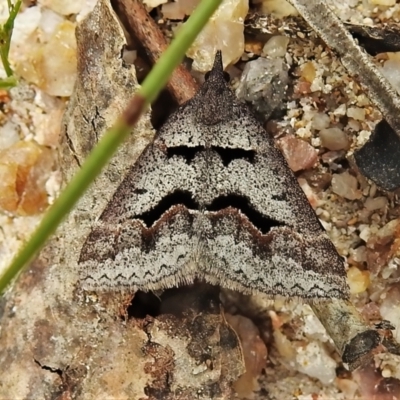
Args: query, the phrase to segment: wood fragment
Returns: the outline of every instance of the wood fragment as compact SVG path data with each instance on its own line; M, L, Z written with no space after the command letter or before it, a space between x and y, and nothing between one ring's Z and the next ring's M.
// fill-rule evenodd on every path
M316 315L326 329L342 357L342 361L348 370L352 371L362 365L368 364L375 354L380 352L384 352L385 348L381 345L384 339L383 334L372 327L368 326L360 314L350 301L333 299L328 302L315 302L310 305ZM398 351L398 346L392 343Z
M157 24L148 13L143 3L139 0L116 0L114 5L118 12L127 23L126 28L129 33L136 38L139 43L144 47L147 55L153 64L157 62L161 55L167 48L168 44L163 34ZM194 96L197 90L197 84L187 70L183 65L179 65L175 70L167 86L168 89L178 103L182 104Z

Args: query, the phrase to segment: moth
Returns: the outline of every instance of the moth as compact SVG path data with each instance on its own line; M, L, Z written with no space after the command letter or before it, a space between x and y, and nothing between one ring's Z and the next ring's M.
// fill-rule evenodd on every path
M216 54L214 65L196 95L171 115L125 177L84 243L79 260L82 285L87 289L107 289L156 290L191 283L197 279L246 293L254 292L309 299L348 298L349 292L343 260L328 237L282 154L246 105L238 100L230 89L224 75L221 51Z

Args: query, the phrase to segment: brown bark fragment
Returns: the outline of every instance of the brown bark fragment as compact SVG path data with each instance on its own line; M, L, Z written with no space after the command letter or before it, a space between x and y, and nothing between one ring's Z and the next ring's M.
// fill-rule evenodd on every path
M115 0L116 7L121 15L123 21L126 21L126 28L131 35L135 37L140 45L142 45L153 64L155 64L168 46L166 39L158 26L148 13L141 0ZM197 90L197 84L184 66L180 65L175 70L171 77L167 87L170 92L178 103L181 104L193 97Z

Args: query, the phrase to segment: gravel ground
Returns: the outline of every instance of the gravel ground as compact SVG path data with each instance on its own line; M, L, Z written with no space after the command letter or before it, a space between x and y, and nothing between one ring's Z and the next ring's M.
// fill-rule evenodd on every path
M265 127L276 139L320 219L340 254L346 258L352 301L368 321L375 322L382 318L390 321L395 327L394 336L400 343L400 312L399 257L400 210L397 194L381 191L376 185L360 175L349 157L366 142L381 116L355 81L351 78L335 56L313 33L275 31L274 35L243 35L243 19L247 12L247 1L233 1L216 17L215 24L205 32L188 55L196 58L193 67L200 71L206 70L214 56L213 46L204 46L218 36L227 49L224 55L225 63L237 62L229 68L233 87L240 93L242 71L249 62L261 56L274 60L278 72L288 76L288 91L283 87L274 113ZM76 75L76 48L74 34L75 25L94 7L95 0L65 2L54 0L42 0L29 7L24 6L17 18L10 56L20 84L9 92L0 91L0 177L0 271L6 266L21 243L28 238L46 208L57 196L61 183L56 154L62 114L73 88ZM273 339L268 344L268 361L258 383L259 390L254 398L289 399L400 399L400 372L399 359L383 356L366 367L349 374L342 368L332 342L309 307L278 299L269 305ZM391 0L329 0L341 20L352 23L373 25L400 21L400 5ZM380 53L373 59L395 88L400 92L400 53ZM193 5L182 1L160 5L157 14L165 29L179 25L179 20L169 24L168 18L182 19ZM258 1L250 7L266 13L273 11L281 18L292 11L280 1ZM0 16L6 16L7 1L0 2ZM148 2L151 6L157 6L166 1Z

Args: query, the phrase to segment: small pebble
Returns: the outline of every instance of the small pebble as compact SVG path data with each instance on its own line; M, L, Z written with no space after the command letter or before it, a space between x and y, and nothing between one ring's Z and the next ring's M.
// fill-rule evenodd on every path
M313 117L311 126L313 129L320 130L328 128L330 124L330 119L328 115L324 113L316 113Z
M347 110L347 116L356 120L364 121L365 119L365 109L357 107L349 107Z
M361 124L357 121L355 119L349 118L347 126L350 129L356 132L360 131L361 127Z
M9 121L7 121L4 125L0 126L0 150L2 150L7 148L11 146L15 143L20 140L17 130L17 125Z
M357 146L361 146L363 145L367 142L371 135L371 131L363 130L361 130L358 135L357 138Z
M353 261L357 263L361 263L366 262L366 246L360 246L354 249L350 249L351 256Z
M345 104L341 104L340 106L336 108L333 112L334 115L345 115L346 113L346 106Z
M302 346L297 347L296 361L297 365L295 367L298 371L321 381L323 385L328 385L333 382L336 377L336 370L337 364L320 341L315 341Z
M7 149L0 152L0 209L13 213L17 215L33 215L42 212L48 204L48 199L45 185L51 171L54 160L53 153L47 148L39 145L32 141L19 141Z
M151 8L154 8L159 6L160 5L168 2L168 0L143 0L143 3L147 6Z
M264 120L268 118L276 108L281 105L286 92L286 88L289 81L288 69L282 58L267 58L259 57L258 59L247 62L240 79L239 85L237 86L236 93L237 97L246 101L252 104L254 110L261 115Z
M295 172L308 169L313 167L317 161L318 157L317 150L313 148L310 144L303 140L296 138L292 136L286 136L279 140L278 144L288 163L290 168Z
M301 69L301 77L307 81L307 82L311 83L315 80L316 74L316 72L314 64L312 62L308 62L304 64L303 65Z
M317 172L313 170L303 173L302 175L307 181L310 185L312 187L320 192L320 191L324 190L328 187L329 187L331 180L332 177L330 173L326 172Z
M384 368L381 373L383 374L381 375L385 378L390 378L392 375L392 373L390 369L386 368Z
M224 66L234 63L240 58L243 53L244 47L244 21L248 12L249 6L248 0L223 0L220 6L210 19L207 24L198 36L186 54L188 57L193 59L192 68L197 71L206 72L210 70L213 64L216 50L221 50L223 55L223 60Z
M67 21L59 25L58 28L47 44L43 48L43 52L40 58L40 67L43 80L43 85L42 89L47 93L54 96L70 96L73 90L76 78L77 69L76 64L76 51L75 24Z
M262 12L268 15L272 14L278 19L291 15L296 15L298 14L295 8L285 0L262 0Z
M335 383L340 390L344 395L346 399L355 399L358 388L358 384L350 379L341 379L337 378L335 382Z
M396 0L369 0L369 3L373 5L388 6L392 6L396 4Z
M285 36L272 36L264 46L263 49L263 53L268 56L274 58L284 57L286 53L288 42L289 44L289 38Z
M370 238L372 233L371 232L371 228L370 230L369 226L364 225L360 225L359 228L360 233L359 234L360 240L361 238L364 242L368 242L369 238Z
M77 69L76 42L75 33L75 24L67 20L58 25L55 30L46 43L42 44L35 41L31 36L25 45L25 50L22 58L18 60L15 68L17 73L30 83L34 83L41 89L49 95L66 97L72 94L76 79Z
M59 24L60 24L64 21L63 17L50 9L44 8L42 11L40 22L40 29L42 30L43 34L43 39L48 40L54 32Z
M358 182L356 178L347 171L340 174L333 174L331 183L332 191L340 196L345 198L349 200L353 200L360 199L362 195L358 187Z
M178 20L182 20L185 18L185 14L181 9L178 2L174 2L170 3L167 3L162 5L161 11L163 16L165 19Z
M388 203L388 202L387 198L383 196L379 196L379 197L372 198L370 197L366 199L365 204L366 210L367 208L370 212L371 211L377 210L385 208Z
M306 179L302 178L299 178L298 181L299 184L306 196L309 202L314 209L319 205L319 200L314 191L309 184Z
M386 241L386 239L394 237L399 227L400 223L400 219L394 219L385 224L381 229L380 228L376 234L376 239Z
M348 269L347 274L348 282L350 289L350 294L358 294L364 292L368 287L370 283L370 275L369 271L362 271L356 267L353 266Z
M11 54L15 49L16 53L21 45L22 47L30 35L38 28L41 18L41 11L39 6L32 6L34 7L29 7L24 10L19 12L15 20L11 43Z
M67 1L63 0L41 0L40 3L42 7L46 7L59 14L67 16L73 14L78 14L81 9L83 4L82 0L71 0Z
M382 74L384 75L398 93L400 93L400 76L399 72L400 68L400 60L398 59L390 59L386 61L381 69Z
M33 124L35 127L35 140L41 145L49 147L55 147L59 144L59 140L61 128L62 124L61 123L63 115L63 109L55 109L57 110L52 110L45 114L35 114L32 116Z
M330 164L331 169L333 166L333 164L336 164L342 160L345 156L345 152L343 151L338 150L334 151L332 150L324 153L321 157L322 162L329 164Z
M320 137L322 146L330 150L335 150L335 151L344 149L347 150L350 144L346 134L344 131L336 127L331 128L323 129L318 133Z

